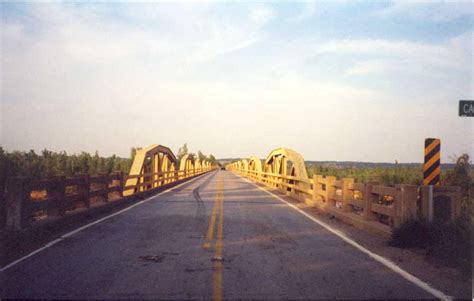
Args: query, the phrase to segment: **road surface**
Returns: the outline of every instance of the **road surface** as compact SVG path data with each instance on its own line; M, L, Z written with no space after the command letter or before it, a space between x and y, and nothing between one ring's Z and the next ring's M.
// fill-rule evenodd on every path
M153 198L124 212L76 233L45 249L0 273L2 298L197 298L201 299L242 298L305 298L434 298L425 290L407 280L276 198L229 171L217 171L205 175Z

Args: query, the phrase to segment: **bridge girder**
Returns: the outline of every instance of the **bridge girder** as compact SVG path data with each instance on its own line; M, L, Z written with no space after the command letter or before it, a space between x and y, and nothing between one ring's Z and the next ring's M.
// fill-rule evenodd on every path
M241 163L241 168L246 172L248 171L249 165L248 161L245 159L244 159L240 161Z
M308 179L308 175L305 166L304 159L301 154L297 152L290 149L284 148L278 148L270 152L265 161L264 169L275 173L282 174L287 174L287 162L289 161L292 163L290 173L290 175L304 179Z
M179 170L182 171L184 171L184 175L182 175L182 177L186 177L188 174L193 172L194 170L195 159L194 158L191 154L187 154L181 158L180 162L180 166Z
M249 170L258 172L262 172L263 171L262 167L262 163L260 159L255 156L253 156L249 158Z
M128 178L125 186L129 186L136 185L139 181L143 182L146 181L144 174L149 173L155 173L151 176L154 181L159 177L158 173L171 171L176 169L177 161L176 157L168 147L155 144L149 146L139 150L136 153L128 176L138 176L134 178ZM134 193L132 189L124 191L124 195L130 195ZM158 185L158 183L154 183L154 187ZM144 186L139 189L144 189Z
M204 162L199 159L196 159L194 164L194 168L197 169L203 168L202 167L202 163Z

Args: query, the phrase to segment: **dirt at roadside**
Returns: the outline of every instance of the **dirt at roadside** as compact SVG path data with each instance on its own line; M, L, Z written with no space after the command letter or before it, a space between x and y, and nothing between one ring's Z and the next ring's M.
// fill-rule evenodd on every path
M456 268L448 267L436 261L434 258L427 256L423 250L415 249L404 249L389 246L387 239L363 231L326 214L315 208L290 198L276 191L271 191L289 202L334 228L342 232L355 241L369 250L390 260L395 263L401 268L429 284L433 287L457 299L473 299L473 287L472 276L465 271Z

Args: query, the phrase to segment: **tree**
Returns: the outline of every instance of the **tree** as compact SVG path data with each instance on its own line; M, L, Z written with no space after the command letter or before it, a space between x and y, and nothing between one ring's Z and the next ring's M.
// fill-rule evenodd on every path
M461 186L462 194L465 198L469 196L469 191L471 190L472 182L470 173L469 154L463 154L456 160L456 164L453 170L449 171L446 176L446 178L443 184L453 186Z
M178 151L177 158L178 162L180 162L183 157L188 154L188 150L187 143L186 143L181 147L180 147Z
M114 153L112 156L106 159L105 160L105 166L104 171L105 173L109 174L113 171L115 164L116 159L116 155Z
M99 165L100 157L98 151L96 150L94 155L91 159L89 168L89 172L92 174L97 174L99 171Z
M89 153L85 152L81 152L80 156L79 157L79 167L80 173L89 173L90 167L91 157Z
M209 157L208 161L213 164L217 164L218 163L214 155L212 154L210 154Z
M133 160L134 159L137 152L138 151L142 149L141 147L132 147L131 150L130 154L130 158Z
M34 151L30 151L30 153L34 154L32 157L42 163L41 176L50 176L54 175L56 171L54 169L53 155L52 151L50 151L46 149L44 149L41 154L41 157L39 157L35 154L34 153ZM33 164L37 162L35 162L32 160L27 163L29 163Z
M66 152L64 151L63 151L55 155L56 159L56 164L55 162L56 167L55 168L58 173L58 174L65 175L69 175L68 172L68 157Z
M201 161L207 160L207 157L199 150L197 154L198 159Z

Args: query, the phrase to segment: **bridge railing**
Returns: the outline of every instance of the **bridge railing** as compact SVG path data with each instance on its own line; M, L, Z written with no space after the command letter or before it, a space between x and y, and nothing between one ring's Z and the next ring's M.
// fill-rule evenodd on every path
M427 206L425 186L401 184L391 187L381 186L376 182L358 183L352 178L337 179L333 176L314 175L310 180L281 174L240 169L229 165L229 169L251 180L283 191L288 195L348 222L354 225L386 236L390 234L393 227L397 227L405 220L427 217ZM435 191L435 198L443 193L450 196L448 219L454 219L459 215L460 201L460 187L437 187Z
M24 230L42 224L51 223L63 218L80 213L138 195L169 184L187 179L212 170L215 167L209 167L194 169L186 171L182 170L142 174L137 176L128 176L121 172L115 172L110 174L90 175L84 175L71 178L60 176L37 180L23 177L15 177L7 179L3 202L5 214L3 223L0 219L0 229L4 226L13 230ZM137 184L124 186L128 178L138 178ZM130 196L124 196L124 191L131 191Z
M135 185L130 185L123 187L123 191L132 190L135 192L144 191L148 189L159 187L165 184L171 183L176 181L204 173L212 169L213 168L198 168L200 169L182 170L174 171L158 172L154 172L146 173L138 175L131 175L127 176L124 183L127 183L127 179L139 179Z

